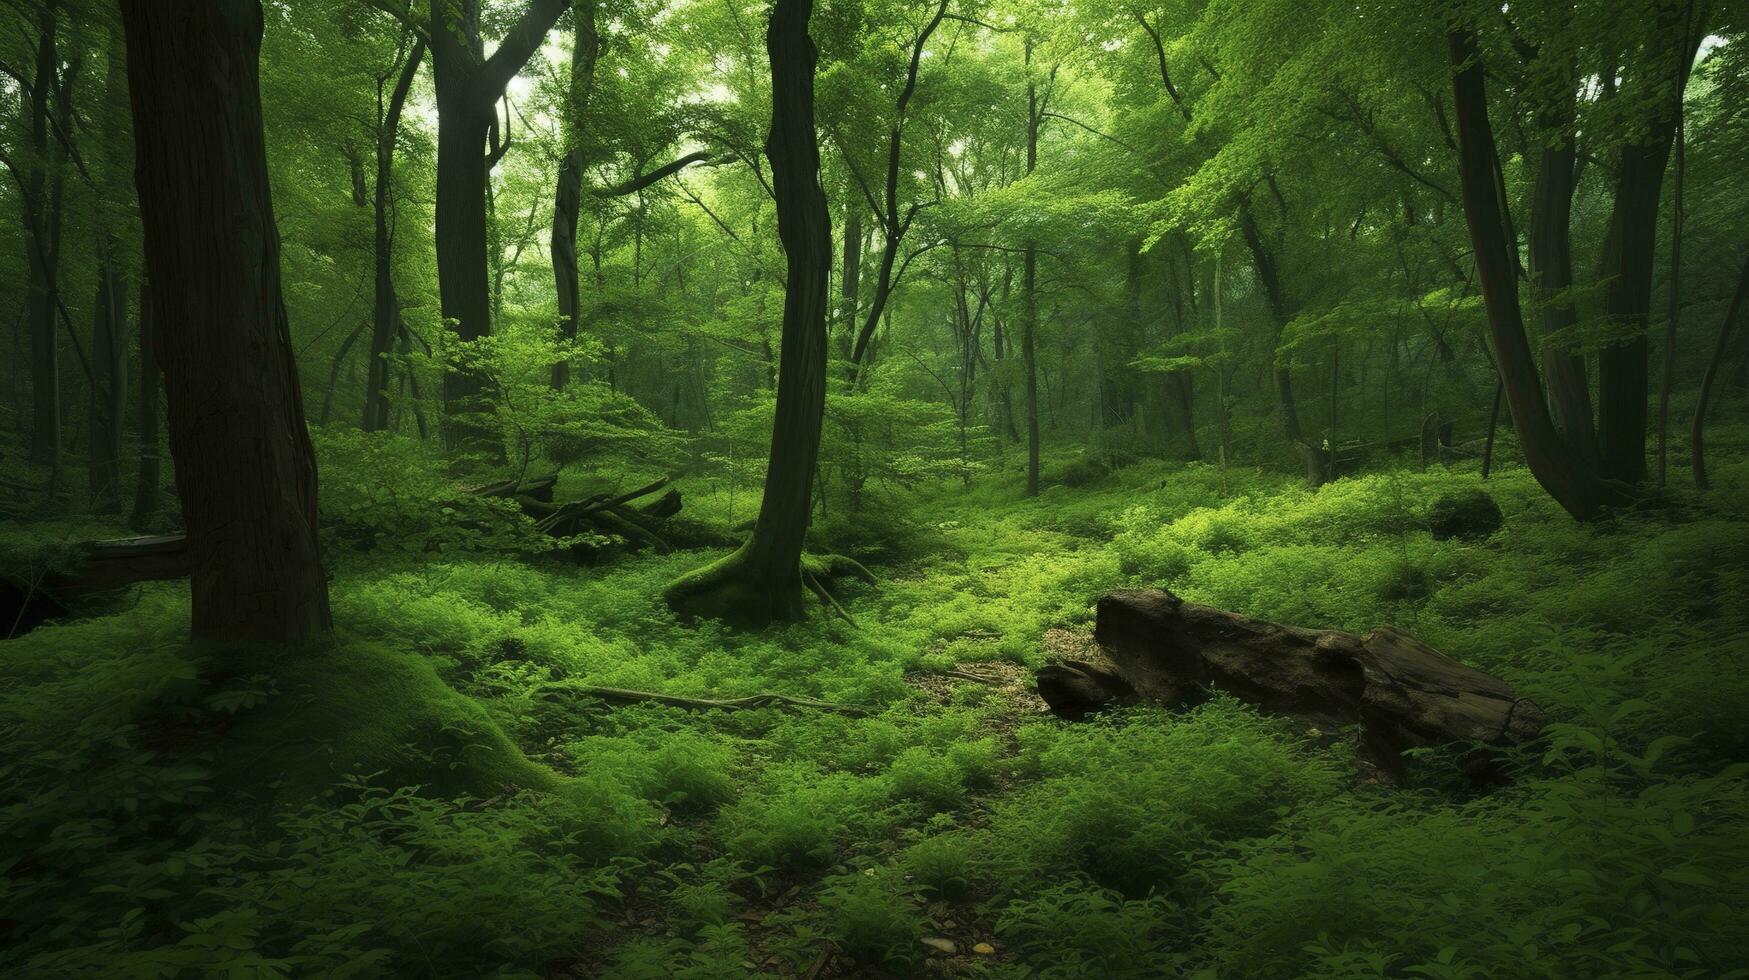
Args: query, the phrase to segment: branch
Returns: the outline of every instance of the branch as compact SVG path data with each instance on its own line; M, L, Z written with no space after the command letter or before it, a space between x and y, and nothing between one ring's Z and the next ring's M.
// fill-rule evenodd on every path
M390 0L363 0L365 5L389 15L417 35L421 40L430 41L426 25L415 18L412 12L410 2L404 0L398 6Z
M1070 123L1096 136L1109 141L1133 153L1138 152L1126 142L1066 115L1052 111L1047 110L1039 113L1040 118L1056 118Z
M546 36L563 12L570 7L570 0L530 0L527 8L493 53L481 67L472 84L477 104L484 106L496 101L503 95L511 79L515 77L544 42Z
M1141 12L1137 11L1134 16L1152 42L1157 58L1158 70L1168 94L1184 119L1187 123L1191 121L1191 112L1171 79L1160 33L1149 23Z
M593 191L596 197L618 197L633 194L696 163L700 163L710 166L719 166L732 162L733 157L714 157L709 151L699 150L685 155L655 170L613 186Z

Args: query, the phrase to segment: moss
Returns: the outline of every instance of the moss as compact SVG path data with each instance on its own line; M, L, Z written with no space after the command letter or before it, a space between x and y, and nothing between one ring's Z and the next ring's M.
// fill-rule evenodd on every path
M320 646L294 650L259 648L225 650L220 660L228 674L269 684L276 694L240 716L236 725L223 735L217 760L221 786L266 788L277 801L296 801L319 795L349 775L381 774L376 781L389 786L420 785L428 794L494 796L511 787L550 791L561 790L566 783L550 770L527 759L478 702L446 686L429 660L374 644L338 638Z

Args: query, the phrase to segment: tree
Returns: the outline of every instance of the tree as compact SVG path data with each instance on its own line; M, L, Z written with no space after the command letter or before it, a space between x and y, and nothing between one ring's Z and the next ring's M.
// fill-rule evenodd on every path
M561 340L575 340L578 334L579 290L576 238L586 160L584 138L600 44L593 3L574 7L573 48L569 84L561 125L563 157L555 190L551 242ZM552 366L552 387L562 390L569 381L570 359L562 359Z
M488 152L488 138L497 129L497 106L511 80L539 48L552 26L570 5L570 0L530 0L490 57L484 56L480 0L429 0L429 39L438 114L437 180L435 209L437 265L442 314L464 342L479 340L491 333L491 293L488 282L487 184L493 159ZM449 412L479 410L478 400L488 393L485 379L474 370L458 369L445 374L444 400ZM452 446L479 442L478 433L452 422L445 426Z
M764 152L771 168L779 231L787 263L775 418L761 508L751 538L737 551L672 583L665 593L669 604L682 611L756 622L800 618L804 615L802 553L811 513L813 481L825 405L830 215L819 181L819 155L814 119L814 74L817 52L808 30L813 0L775 0L765 39L771 71L771 124Z
M259 93L258 61L263 27L261 0L193 0L180 4L127 0L122 4L136 152L136 180L155 317L153 342L167 392L171 447L192 559L193 634L197 639L287 641L310 638L328 626L327 592L316 540L316 473L280 285L278 236L271 201Z
M128 165L125 118L126 80L122 38L117 31L108 38L107 64L101 111L100 154L101 197L98 203L97 271L91 349L89 485L94 512L118 512L121 505L120 459L127 408L127 336L128 288L124 277L121 234L132 204L124 190Z
M382 79L378 84L378 126L374 141L376 170L373 197L374 235L373 241L374 297L371 340L367 365L366 395L362 427L366 432L386 429L389 422L389 353L403 332L400 310L393 277L393 158L400 121L405 103L424 54L425 44L423 37L417 37L402 63L398 78L385 103L382 98Z
M1459 28L1449 38L1462 199L1475 255L1477 277L1486 307L1489 330L1502 383L1515 427L1533 475L1558 503L1578 520L1596 518L1607 504L1618 502L1621 495L1581 458L1555 427L1538 378L1534 355L1525 332L1516 283L1515 246L1508 234L1497 147L1489 117L1484 71L1474 34Z

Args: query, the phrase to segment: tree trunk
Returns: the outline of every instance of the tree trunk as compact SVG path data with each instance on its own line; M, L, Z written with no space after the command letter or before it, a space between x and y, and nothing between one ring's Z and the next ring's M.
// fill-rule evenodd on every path
M40 7L36 64L29 108L32 161L27 171L23 196L29 268L27 319L31 353L32 417L29 459L35 465L59 465L61 445L59 360L55 326L60 208L45 200L52 158L49 128L54 95L58 88L57 3L49 2Z
M119 465L127 406L127 286L121 265L118 215L111 211L124 201L128 166L127 129L118 115L126 108L126 79L122 37L113 31L109 37L103 102L101 106L100 173L105 199L100 206L98 237L97 301L94 306L91 358L89 480L92 508L97 513L117 513L121 506Z
M389 355L400 334L400 313L392 269L393 242L392 199L393 158L400 119L407 96L424 54L423 38L414 42L379 120L375 149L374 222L374 302L362 426L365 432L375 432L387 428L389 419L388 389L390 370ZM380 107L381 89L379 85L378 94Z
M1276 340L1294 314L1281 282L1275 256L1263 238L1248 203L1241 203L1241 230L1259 276L1274 323ZM1290 368L1284 363L1274 366L1274 377L1282 420L1284 436L1300 455L1305 466L1308 485L1318 487L1329 479L1328 454L1305 438L1299 417Z
M1749 258L1746 257L1743 268L1722 322L1714 351L1703 376L1691 425L1691 462L1694 480L1698 489L1708 489L1710 485L1705 463L1704 428L1711 392L1721 362L1728 348L1731 331L1749 290Z
M279 245L272 209L259 94L258 63L263 22L260 0L197 0L171 5L152 0L123 0L137 161L136 178L156 318L154 344L167 387L172 455L189 538L194 637L209 640L293 641L312 637L328 626L327 590L317 548L316 473L280 286Z
M1501 196L1496 147L1488 113L1485 77L1474 36L1458 30L1449 35L1449 55L1452 68L1462 198L1499 373L1526 460L1536 479L1564 509L1579 520L1593 519L1614 495L1560 436L1544 400L1532 350L1526 335L1518 297L1513 246L1506 228L1506 203Z
M831 260L830 215L818 179L819 159L814 118L814 74L817 51L808 31L812 0L775 0L765 41L771 65L773 101L771 123L765 150L771 168L779 234L786 256L787 270L774 427L761 509L749 542L730 556L680 579L668 588L666 598L676 609L750 622L800 618L803 614L803 574L801 559L808 524L825 398L829 264Z
M431 30L430 44L438 117L437 179L435 193L435 231L441 314L465 343L490 335L491 293L488 280L487 192L489 168L487 156L488 134L495 124L497 103L510 81L538 47L571 0L530 0L517 21L489 58L484 55L479 0L430 0L429 24L444 28ZM481 402L489 395L487 379L478 371L466 369L445 372L446 440L452 448L477 451L488 448L485 430L476 422L452 416L481 413L488 407Z
M560 338L562 342L574 341L578 335L580 302L576 232L580 211L584 167L586 162L583 143L600 43L594 21L594 5L587 3L573 7L574 31L569 100L561 129L566 146L557 179L551 241L551 252L555 278ZM551 382L553 389L562 389L569 383L570 359L562 358L553 365Z
M840 356L848 360L851 354L856 334L860 292L863 203L853 197L846 206L846 219L843 234L843 247L840 286L840 320L842 324L839 340Z
M1040 461L1041 449L1036 348L1038 317L1036 278L1037 258L1036 242L1029 240L1025 243L1023 258L1021 348L1027 422L1027 470L1026 497L1035 497L1040 491ZM1028 73L1027 90L1028 125L1026 139L1025 173L1030 176L1036 170L1038 141L1042 121L1036 83L1031 75L1032 42L1029 37L1025 43L1025 61Z
M901 217L898 202L898 187L902 163L902 142L908 105L915 92L924 49L929 39L945 17L950 0L940 0L933 16L912 44L906 81L896 98L893 120L889 131L885 177L884 213L880 215L884 238L883 251L871 304L851 351L851 363L859 368L863 366L876 328L884 312L892 290L894 269L900 245L916 213L916 204Z
M1530 273L1541 315L1545 347L1541 355L1548 384L1554 426L1580 462L1593 467L1600 458L1584 356L1570 348L1571 337L1550 344L1553 335L1570 330L1579 321L1575 306L1567 292L1573 285L1571 246L1571 210L1576 181L1576 148L1571 130L1574 98L1573 89L1564 87L1556 102L1543 110L1541 122L1545 128L1559 133L1558 142L1543 147L1533 189L1529 242Z
M1640 140L1624 144L1619 155L1613 204L1603 253L1604 313L1624 340L1605 346L1599 353L1599 437L1603 476L1626 483L1641 483L1647 476L1646 449L1649 409L1649 317L1657 236L1657 220L1664 176L1674 140L1679 102L1666 98L1655 103ZM1658 24L1652 28L1639 85L1647 90L1656 88L1675 78L1678 92L1686 81L1698 37L1691 41L1674 6L1661 10Z
M98 264L91 350L92 381L89 392L89 416L90 436L88 477L92 512L108 514L120 511L119 460L123 422L126 412L126 379L127 357L126 335L127 291L114 251L115 241L106 242Z
M139 441L139 459L133 508L129 520L129 527L142 531L152 520L158 510L161 482L161 455L159 429L159 389L161 382L155 348L153 303L150 282L146 281L141 284L139 300L139 376L136 423Z

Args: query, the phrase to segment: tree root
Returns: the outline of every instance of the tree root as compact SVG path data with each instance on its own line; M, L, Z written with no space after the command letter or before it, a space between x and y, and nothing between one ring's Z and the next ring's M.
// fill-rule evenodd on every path
M543 696L567 695L592 698L614 704L656 703L673 707L702 710L745 710L772 707L818 710L858 717L868 716L874 712L865 707L771 693L763 693L732 699L697 698L618 688L590 686L555 682L543 687Z

